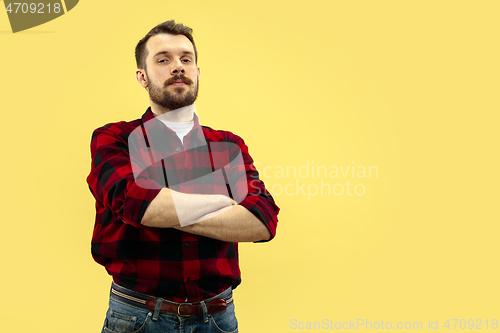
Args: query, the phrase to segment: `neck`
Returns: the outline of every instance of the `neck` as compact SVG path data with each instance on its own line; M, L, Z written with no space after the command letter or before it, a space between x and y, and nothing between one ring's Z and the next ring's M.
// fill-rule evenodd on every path
M184 107L172 110L168 110L161 107L151 102L151 109L154 115L163 121L172 122L189 122L193 121L194 117L194 113L196 112L196 108L194 104L189 105Z

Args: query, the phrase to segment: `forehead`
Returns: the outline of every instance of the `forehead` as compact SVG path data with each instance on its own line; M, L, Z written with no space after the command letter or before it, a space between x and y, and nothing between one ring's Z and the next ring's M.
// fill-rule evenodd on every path
M183 54L186 50L194 54L194 48L191 42L186 36L182 35L160 34L152 37L148 40L146 46L148 53L148 58L154 57L156 53L164 51L175 54L176 53Z

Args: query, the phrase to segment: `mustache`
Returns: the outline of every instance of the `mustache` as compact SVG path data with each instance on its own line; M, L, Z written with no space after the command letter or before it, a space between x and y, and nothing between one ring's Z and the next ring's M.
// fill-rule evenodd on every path
M182 80L181 81L188 85L192 85L193 83L193 81L189 78L185 76L182 74L178 75L176 75L166 80L164 84L165 87L176 81Z

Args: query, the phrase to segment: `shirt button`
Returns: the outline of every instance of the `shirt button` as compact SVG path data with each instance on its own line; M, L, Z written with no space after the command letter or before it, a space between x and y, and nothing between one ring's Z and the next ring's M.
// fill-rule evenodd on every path
M181 149L182 148L178 147L176 149L177 152L181 151Z
M187 249L190 245L189 242L185 242L185 246Z

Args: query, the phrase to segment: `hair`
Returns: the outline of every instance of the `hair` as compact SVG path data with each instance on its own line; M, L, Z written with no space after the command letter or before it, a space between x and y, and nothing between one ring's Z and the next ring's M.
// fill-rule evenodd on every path
M193 46L195 54L195 63L197 63L198 56L197 51L194 40L192 34L193 29L180 23L175 23L174 20L170 20L159 24L149 31L138 43L135 50L135 54L137 66L137 68L146 69L146 59L148 52L146 48L146 44L149 39L154 36L160 34L183 35L189 39Z

